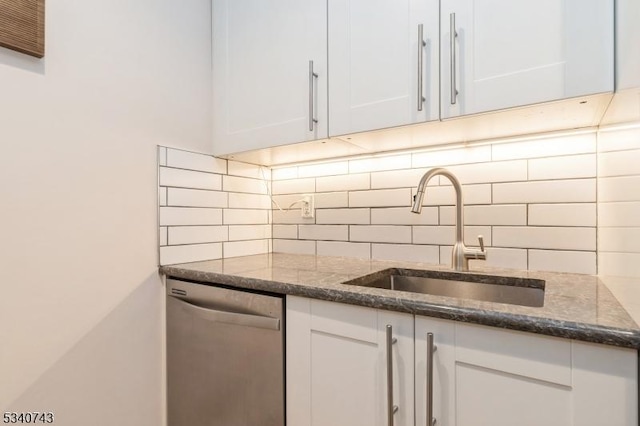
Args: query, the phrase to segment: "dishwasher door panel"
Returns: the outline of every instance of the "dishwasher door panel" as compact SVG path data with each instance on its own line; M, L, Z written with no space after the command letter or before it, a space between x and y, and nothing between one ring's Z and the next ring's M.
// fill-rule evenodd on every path
M168 382L168 426L284 426L284 366L281 318L275 318L250 312L221 312L217 303L208 301L204 307L201 301L181 300L169 295L167 301L167 360ZM223 289L227 292L246 294L252 297L272 297ZM278 302L282 313L282 299L273 297ZM187 284L192 286L207 287L196 284Z

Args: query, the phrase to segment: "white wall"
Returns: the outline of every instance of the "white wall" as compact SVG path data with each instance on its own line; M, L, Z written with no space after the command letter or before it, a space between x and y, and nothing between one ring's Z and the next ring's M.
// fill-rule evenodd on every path
M0 410L55 411L57 425L157 425L163 423L161 310L163 289L157 274L157 183L156 146L160 144L207 152L210 148L210 61L210 0L169 1L59 0L46 4L46 57L40 60L0 48L0 189L3 232L0 253L2 277L0 305Z

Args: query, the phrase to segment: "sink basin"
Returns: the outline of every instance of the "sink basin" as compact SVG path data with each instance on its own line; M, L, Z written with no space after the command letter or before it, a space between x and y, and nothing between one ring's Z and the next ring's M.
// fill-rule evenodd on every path
M545 281L538 279L468 274L453 272L390 268L344 282L344 284L426 294L509 304L532 307L542 307L544 303L544 295Z

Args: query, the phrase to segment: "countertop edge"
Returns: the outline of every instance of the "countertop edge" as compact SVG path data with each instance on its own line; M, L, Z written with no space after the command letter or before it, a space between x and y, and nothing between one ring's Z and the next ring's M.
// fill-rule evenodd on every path
M640 331L557 320L540 317L428 303L401 297L365 297L360 293L342 289L315 287L257 278L252 278L213 272L189 271L180 267L168 266L160 266L160 272L168 277L189 280L206 284L215 283L243 289L254 290L287 295L304 297L413 314L532 333L632 349L640 350Z

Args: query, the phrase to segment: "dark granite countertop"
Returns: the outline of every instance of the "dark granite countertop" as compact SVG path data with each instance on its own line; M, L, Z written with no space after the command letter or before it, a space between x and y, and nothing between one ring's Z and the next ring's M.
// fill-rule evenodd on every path
M160 271L168 276L206 283L218 283L239 288L306 297L486 325L636 349L640 349L640 327L610 289L607 282L611 282L618 297L629 293L629 288L640 288L640 283L630 284L629 280L605 279L587 275L523 271L489 268L474 268L473 273L539 279L546 280L544 307L530 307L405 292L341 284L347 280L392 267L446 271L450 269L443 266L416 263L273 253L160 267Z

